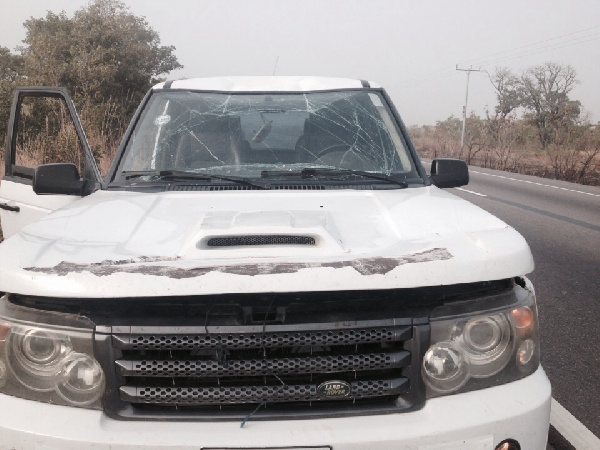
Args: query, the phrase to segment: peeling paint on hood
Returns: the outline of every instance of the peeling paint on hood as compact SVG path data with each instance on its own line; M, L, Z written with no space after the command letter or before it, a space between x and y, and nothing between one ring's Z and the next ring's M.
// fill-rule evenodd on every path
M96 276L106 276L118 273L129 273L178 279L199 277L211 272L215 272L248 276L296 273L303 269L332 268L341 268L350 267L362 275L386 274L400 265L428 262L438 260L445 260L452 257L446 249L434 249L429 251L397 258L367 258L336 262L290 263L279 262L275 263L224 265L220 266L185 268L161 265L148 265L149 262L165 262L164 258L141 258L137 260L119 261L104 261L100 263L80 264L62 262L55 266L47 268L35 267L23 268L27 271L64 276L74 273L88 272Z
M432 186L412 189L376 191L249 191L141 193L117 191L100 191L59 210L26 227L0 245L0 291L34 295L74 297L124 297L256 292L324 291L359 289L388 289L463 283L506 278L526 274L534 269L529 247L516 231L492 215L465 201ZM213 247L206 246L207 238L240 235L288 235L313 237L314 245L273 245Z

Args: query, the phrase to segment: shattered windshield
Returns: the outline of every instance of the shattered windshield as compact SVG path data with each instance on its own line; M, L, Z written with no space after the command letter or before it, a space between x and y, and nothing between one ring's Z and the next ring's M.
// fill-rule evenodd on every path
M307 169L324 168L348 172L356 171L398 176L405 179L418 177L411 158L380 93L376 91L358 90L303 93L232 94L183 91L166 91L155 93L147 105L129 141L125 156L120 168L120 174L168 173L180 172L257 178L295 173Z

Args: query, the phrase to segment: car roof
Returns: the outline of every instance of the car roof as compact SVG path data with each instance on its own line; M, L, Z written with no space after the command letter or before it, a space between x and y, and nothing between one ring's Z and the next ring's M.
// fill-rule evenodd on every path
M229 92L305 92L341 89L354 89L368 87L377 88L381 87L377 83L354 79L326 77L288 76L241 76L237 77L218 77L185 79L169 81L155 85L152 89L162 89L166 88L175 89Z

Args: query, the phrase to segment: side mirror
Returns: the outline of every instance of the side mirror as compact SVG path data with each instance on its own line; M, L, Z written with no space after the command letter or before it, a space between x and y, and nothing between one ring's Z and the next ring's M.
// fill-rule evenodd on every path
M430 178L437 187L442 188L452 188L467 185L469 182L468 165L463 161L458 159L446 158L437 158L432 161L431 172Z
M76 195L83 196L86 184L86 181L81 179L77 169L75 165L71 163L53 163L37 166L34 171L33 184L33 189L36 194L57 194Z

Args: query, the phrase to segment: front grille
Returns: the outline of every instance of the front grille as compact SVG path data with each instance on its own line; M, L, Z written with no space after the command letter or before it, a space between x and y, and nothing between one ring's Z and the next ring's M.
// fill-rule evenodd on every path
M261 406L258 417L316 416L373 413L414 409L421 406L422 395L418 374L420 347L411 319L386 319L366 321L300 324L178 327L112 326L109 339L114 370L112 398L105 402L109 415L131 419L180 417L183 413L195 418L231 417L240 419ZM320 384L339 380L350 389L346 396L324 397L319 388Z

